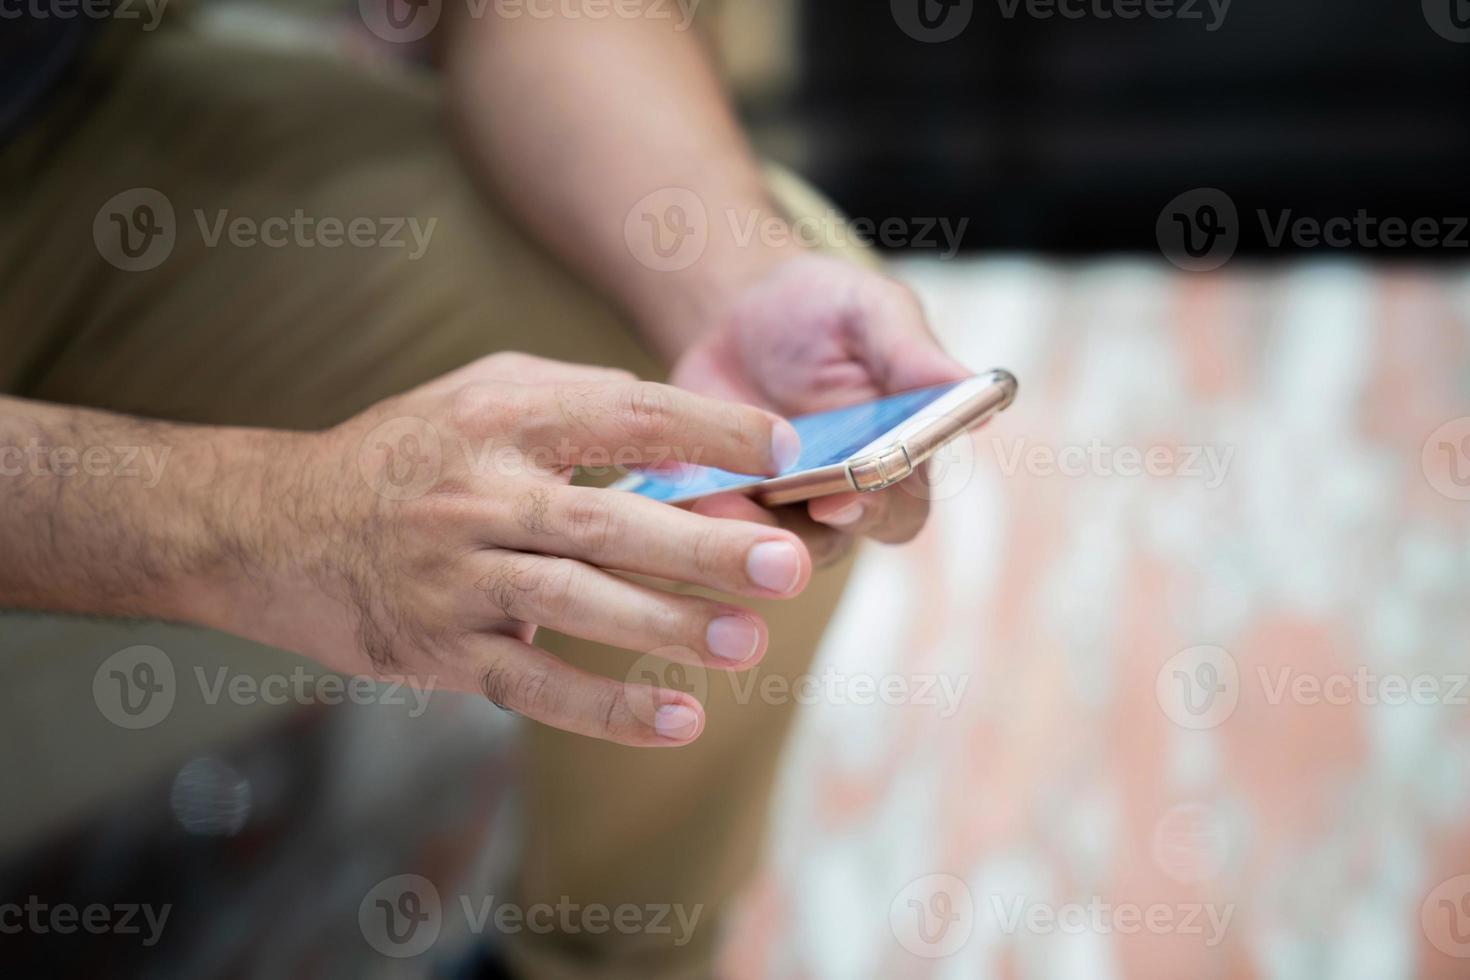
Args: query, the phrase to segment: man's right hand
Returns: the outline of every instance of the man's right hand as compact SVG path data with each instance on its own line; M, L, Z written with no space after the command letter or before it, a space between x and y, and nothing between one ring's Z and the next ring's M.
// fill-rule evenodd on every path
M279 453L266 452L249 534L231 545L239 557L202 598L211 625L305 654L346 673L409 678L420 685L478 692L501 706L557 728L633 746L679 745L695 739L703 727L702 705L682 692L627 684L581 671L529 644L537 625L615 646L718 669L742 669L757 663L768 643L761 618L736 605L650 587L616 573L634 573L751 597L790 597L802 591L811 574L811 557L795 534L760 524L700 516L628 493L568 485L573 466L689 461L752 474L773 474L796 454L798 438L787 422L768 412L636 380L628 373L502 353L487 357L317 434L283 436Z

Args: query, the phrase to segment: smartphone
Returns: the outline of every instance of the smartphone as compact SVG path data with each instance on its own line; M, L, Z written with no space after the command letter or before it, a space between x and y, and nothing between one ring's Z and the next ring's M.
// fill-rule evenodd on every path
M964 380L912 390L865 403L791 419L802 441L799 459L779 475L770 478L728 472L716 468L683 464L664 469L635 471L612 486L671 504L685 504L716 493L741 492L768 506L792 503L841 492L878 490L904 479L945 443L977 426L1009 406L1016 396L1017 380L1007 371L998 369Z

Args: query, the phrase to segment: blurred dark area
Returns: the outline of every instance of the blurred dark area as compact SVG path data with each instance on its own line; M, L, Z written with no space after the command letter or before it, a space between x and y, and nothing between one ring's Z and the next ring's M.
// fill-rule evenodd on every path
M1231 3L1221 16L1203 0L1175 4L1193 20L1103 17L1031 17L1026 3L959 1L947 16L972 18L956 38L933 43L906 35L889 3L805 0L799 14L799 70L784 113L792 130L806 134L808 175L851 213L869 217L968 216L964 247L1078 253L1106 250L1155 250L1154 224L1161 208L1179 193L1198 187L1220 187L1238 204L1242 224L1241 251L1258 252L1267 247L1257 210L1323 220L1364 211L1379 218L1470 216L1470 123L1464 101L1470 89L1470 46L1437 34L1418 2L1345 4L1316 0ZM894 4L932 4L931 18L943 11L934 0L895 0ZM1427 250L1463 257L1463 247ZM1393 253L1425 256L1409 246Z
M431 712L416 733L427 741L401 739L374 708L308 706L275 718L247 736L231 739L171 770L137 780L83 820L62 819L28 849L0 855L0 896L8 905L0 942L4 977L310 977L316 980L351 980L381 972L383 960L362 940L358 906L375 882L406 865L443 884L460 881L483 865L492 838L505 832L502 809L516 777L508 755L487 752L457 702ZM460 947L451 946L420 968L420 975L452 975L459 967ZM96 915L108 928L87 928L87 917ZM384 752L384 737L398 745L399 752Z

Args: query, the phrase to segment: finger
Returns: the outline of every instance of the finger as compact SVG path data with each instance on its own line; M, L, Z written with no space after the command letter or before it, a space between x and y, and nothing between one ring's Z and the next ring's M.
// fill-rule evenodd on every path
M702 732L705 715L701 704L692 696L679 691L625 683L584 672L535 647L501 635L487 634L480 639L474 664L465 685L501 707L562 730L625 745L644 747L666 747L688 744Z
M849 532L855 532L863 523L864 517L868 512L863 498L869 495L856 492L842 492L814 499L808 502L808 512L813 521Z
M488 545L577 559L597 566L705 586L732 594L768 598L790 597L800 592L809 581L812 565L810 554L797 536L781 529L743 521L709 518L623 491L528 482L510 494L499 496L488 505L494 509L485 519Z
M923 495L905 492L905 484L922 477L916 474L899 485L875 492L838 494L809 502L809 512L813 520L856 536L870 537L885 543L902 543L910 540L918 534L927 520L929 503Z
M780 526L796 535L806 546L811 557L814 568L820 569L837 562L850 550L857 538L850 533L821 524L811 519L805 507L799 504L792 504L771 509Z
M743 669L756 663L767 647L768 634L764 623L752 612L698 596L675 594L638 584L574 560L518 552L492 551L485 553L473 596L486 623L507 618L531 623L577 637L639 652L656 653L669 659L719 669Z
M599 463L629 466L671 463L712 466L740 473L775 475L797 461L800 439L792 425L775 414L750 406L701 396L667 385L644 382L604 384L564 384L522 387L513 395L514 431L522 448L553 447L566 453L568 463L583 463L595 449Z
M731 492L717 494L694 501L689 508L693 513L712 518L732 520L741 520L773 526L778 526L778 521L772 511L761 506L745 495Z
M852 546L854 539L852 535L841 530L826 526L811 519L804 505L797 504L767 508L742 495L736 494L721 494L696 502L691 509L707 516L758 522L781 527L795 534L806 546L815 568L822 568L839 560Z

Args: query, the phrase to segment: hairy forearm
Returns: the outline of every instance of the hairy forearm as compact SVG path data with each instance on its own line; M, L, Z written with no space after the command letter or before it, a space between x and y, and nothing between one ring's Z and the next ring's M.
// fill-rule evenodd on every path
M446 72L462 139L472 160L527 225L575 268L619 302L658 352L671 361L693 340L725 298L791 254L795 246L765 244L747 231L780 221L766 195L757 168L696 37L677 17L654 16L657 12L680 11L681 4L656 4L642 17L578 15L577 3L567 0L553 17L496 17L462 17L446 52ZM625 237L625 223L634 207L649 194L680 187L697 195L709 237L701 256L686 268L659 271L637 260Z
M0 573L0 606L116 616L163 618L216 625L221 617L218 584L249 581L260 558L261 502L272 495L270 459L290 445L290 435L252 430L188 426L0 396L0 539L4 544Z

